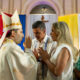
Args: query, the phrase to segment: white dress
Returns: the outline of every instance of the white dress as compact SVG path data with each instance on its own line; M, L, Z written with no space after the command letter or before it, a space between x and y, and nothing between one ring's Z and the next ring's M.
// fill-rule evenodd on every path
M54 76L48 69L47 76L46 80L73 80L73 60L72 51L69 45L65 44L60 44L62 45L58 46L54 54L51 54L51 59L50 59L52 63L56 64L57 58L59 54L62 49L63 47L64 49L64 47L68 49L70 53L70 58L67 64L67 65L61 75L62 76L55 77L57 76Z
M26 49L25 52L12 40L11 39L7 39L3 44L0 50L0 80L36 80L37 67L37 63L36 59L30 49Z

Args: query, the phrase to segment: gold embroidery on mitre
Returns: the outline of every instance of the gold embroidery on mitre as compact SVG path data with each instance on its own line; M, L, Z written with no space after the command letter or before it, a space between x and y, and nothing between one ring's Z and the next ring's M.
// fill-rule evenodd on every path
M13 23L9 25L5 25L4 21L3 23L5 29L6 28L10 26L19 25L23 25L19 22L17 23Z
M9 25L11 26L18 25L22 25L19 21L18 23L13 23Z
M3 23L3 28L6 28L7 27L4 21Z

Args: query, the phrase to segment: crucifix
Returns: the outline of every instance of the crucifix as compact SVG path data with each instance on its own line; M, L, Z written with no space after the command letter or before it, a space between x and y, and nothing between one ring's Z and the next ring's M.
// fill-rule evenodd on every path
M42 21L45 23L49 21L44 19L46 18L42 15L41 20Z

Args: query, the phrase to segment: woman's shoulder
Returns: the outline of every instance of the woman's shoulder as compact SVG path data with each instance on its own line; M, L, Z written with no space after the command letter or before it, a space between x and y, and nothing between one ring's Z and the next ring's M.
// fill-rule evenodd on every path
M71 49L71 46L69 44L63 43L57 46L59 47L56 48L61 49L63 48L66 49L64 48Z
M67 51L71 54L72 54L72 49L70 45L63 43L59 45L56 50L58 52L62 51L60 50Z

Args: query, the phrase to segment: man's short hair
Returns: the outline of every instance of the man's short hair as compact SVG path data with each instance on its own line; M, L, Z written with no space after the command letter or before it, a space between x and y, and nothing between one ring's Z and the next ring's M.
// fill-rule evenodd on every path
M42 30L46 29L45 24L43 21L37 21L33 23L32 28L32 29L39 28Z

